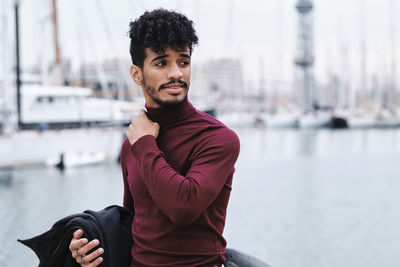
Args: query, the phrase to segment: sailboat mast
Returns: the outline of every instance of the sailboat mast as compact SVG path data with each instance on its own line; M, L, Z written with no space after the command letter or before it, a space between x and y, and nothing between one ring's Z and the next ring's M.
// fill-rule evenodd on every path
M45 84L53 86L60 86L64 84L64 77L62 65L62 61L61 50L59 44L58 20L57 11L57 0L52 0L52 16L53 32L54 44L55 54L55 58L54 65L47 80Z
M365 29L366 25L366 17L365 19L366 13L365 6L366 4L364 0L360 0L360 28L361 38L360 51L361 53L360 58L361 78L360 99L360 103L361 105L365 105L368 101L367 96L367 81L366 83L367 75L367 58L366 37Z
M390 71L390 78L389 99L389 108L392 109L397 102L395 98L397 93L397 82L396 75L397 69L396 62L397 58L396 51L396 37L395 24L396 26L395 17L395 2L396 1L392 0L390 2L390 17L389 15L390 21L390 56L391 60Z
M17 99L17 125L18 129L22 129L21 110L21 89L20 68L20 53L19 42L20 44L19 35L19 1L17 0L14 2L15 20L15 29L16 47L15 45L16 53L16 79Z
M55 65L57 66L61 65L61 54L59 45L58 34L58 28L57 9L56 0L52 0L52 19L54 32L54 36L55 54Z
M15 100L11 83L11 54L14 54L9 50L11 49L10 40L11 36L9 34L9 17L13 14L9 14L12 7L13 7L8 0L2 0L1 3L1 23L2 29L1 31L2 37L0 42L2 43L2 54L1 52L2 60L1 62L3 69L2 87L3 91L3 98L0 102L0 115L0 125L2 124L0 135L2 133L10 133L15 130L15 122L17 122L13 120L13 115L15 115Z

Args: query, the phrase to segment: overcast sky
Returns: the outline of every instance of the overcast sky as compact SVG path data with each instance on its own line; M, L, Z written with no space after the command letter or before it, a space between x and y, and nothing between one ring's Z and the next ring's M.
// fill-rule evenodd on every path
M195 50L193 57L194 62L205 62L210 59L229 57L239 57L243 62L245 79L256 80L262 73L268 82L276 80L291 80L293 76L293 61L296 45L297 15L295 9L295 0L123 0L58 0L58 8L61 50L63 58L69 58L76 69L82 62L98 62L104 59L118 58L129 58L129 39L127 35L129 22L141 15L144 11L160 7L181 11L194 21L200 39L199 46ZM318 80L323 81L327 79L328 73L337 72L341 75L344 60L348 61L349 69L355 80L359 79L361 56L360 50L363 33L366 41L367 57L367 70L369 75L376 74L383 80L387 78L390 68L392 36L396 39L397 47L397 58L400 58L399 19L395 17L400 13L400 0L316 0L314 4L314 41L316 61L315 72ZM53 58L51 27L49 19L51 8L51 0L21 0L21 30L23 67L27 67L44 60L49 60ZM397 68L398 74L400 69L400 59ZM346 48L348 57L344 57ZM11 16L13 9L8 9ZM12 0L1 0L9 1L11 6Z

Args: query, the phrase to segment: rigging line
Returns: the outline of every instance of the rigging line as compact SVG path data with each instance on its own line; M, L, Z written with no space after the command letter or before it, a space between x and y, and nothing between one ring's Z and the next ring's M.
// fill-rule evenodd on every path
M106 22L107 18L106 12L104 12L103 6L101 2L102 1L95 1L96 5L101 17L102 17L101 21L103 25L103 28L108 38L107 38L109 46L112 50L113 51L118 51L118 49L114 42L112 40L112 33L108 23ZM131 88L130 84L132 84L132 80L130 76L126 66L117 58L117 63L120 73L121 73L124 80L127 88ZM135 96L139 96L139 94L138 90L133 91L135 92L128 91L130 92L132 97Z
M135 1L138 2L138 3L143 10L147 10L147 7L145 3L143 2L145 1L139 0Z
M136 9L135 8L134 4L133 2L135 1L127 0L127 6L129 7L131 15L130 16L130 21L133 21L134 19L137 15L138 10ZM128 31L128 35L129 37L129 33Z
M367 66L368 62L367 61L367 55L366 34L366 6L365 0L360 0L359 4L360 6L360 31L361 35L360 46L360 53L361 53L360 57L361 81L361 102L365 105L368 100L367 99Z
M42 83L45 83L45 81L48 81L49 71L47 67L48 67L49 60L49 56L47 52L47 43L48 43L46 39L48 37L47 32L47 22L51 19L51 15L48 10L44 12L39 16L38 23L40 27L40 36L41 36L39 44L41 48L37 54L37 58L40 65L41 79ZM41 1L41 6L39 7L43 10L45 10L49 9L47 7L48 3L43 1Z
M146 9L143 4L135 4L135 1L127 0L127 6L128 4L130 11L131 9L132 15L131 20L133 20L138 16L142 14Z
M132 13L132 20L134 20L134 18L140 15L145 11L147 10L147 8L145 4L141 1L137 1L127 0L127 4Z
M81 31L83 26L88 24L85 18L86 18L85 14L82 13L82 10L79 1L74 1L75 5L76 5L76 9L79 14L78 17L80 17L83 21L83 23L79 25L80 29L78 29L78 33L79 31L81 36L82 40L88 40L90 49L95 58L98 59L100 58L99 55L96 44L94 45L92 36L91 35L91 31L86 31L86 34L87 38L83 38L82 35ZM105 73L102 67L100 67L101 63L95 63L95 70L97 74L100 81L101 86L106 97L106 98L110 99L110 93L109 91L107 78Z
M176 0L176 10L181 11L182 11L182 0Z
M73 20L75 25L75 28L80 30L76 30L78 42L79 43L77 47L80 62L79 63L80 67L79 74L79 82L81 86L86 86L85 80L85 78L83 75L84 70L83 67L87 59L86 60L85 45L84 38L82 32L82 26L79 22L78 18L76 16Z
M397 81L396 77L397 69L396 61L397 61L396 40L396 22L395 17L396 19L395 12L396 8L395 6L395 2L394 0L390 0L389 6L390 10L389 9L390 15L389 14L390 26L390 47L391 47L390 51L391 63L390 67L391 77L390 83L391 91L392 103L390 104L394 104L395 100L393 98L397 90Z
M143 13L144 10L140 10L140 13L139 10L135 8L135 1L128 0L127 3L127 4L130 9L132 13L132 17L131 17L130 21L134 21L135 17L136 17L140 14ZM134 87L129 86L129 92L131 95L132 96L142 96L142 92L140 86L135 83L133 83L134 85ZM130 37L129 35L129 31L128 33L128 37ZM142 5L141 5L142 7L144 6Z

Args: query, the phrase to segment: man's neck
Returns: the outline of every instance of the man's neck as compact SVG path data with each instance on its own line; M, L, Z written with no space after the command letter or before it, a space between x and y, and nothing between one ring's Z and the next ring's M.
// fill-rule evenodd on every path
M196 110L194 108L190 103L187 98L183 101L183 102L176 106L172 107L166 107L162 106L157 108L149 107L146 103L147 114L150 119L154 121L162 124L166 124L174 122L183 120L184 119Z

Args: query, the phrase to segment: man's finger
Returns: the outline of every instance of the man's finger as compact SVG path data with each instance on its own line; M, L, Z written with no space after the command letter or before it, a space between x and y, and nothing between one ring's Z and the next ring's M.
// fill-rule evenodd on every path
M77 230L73 233L73 237L77 239L81 238L83 234L83 231L80 229Z
M102 248L98 248L98 249L91 253L87 255L84 255L84 262L88 263L91 262L97 258L104 253L104 249ZM80 261L80 258L79 259Z
M103 258L101 257L98 258L89 264L85 265L82 266L89 267L94 267L99 265L103 262Z
M86 253L87 253L94 248L99 245L99 241L96 239L95 239L91 241L85 245L79 248L79 254L82 255L86 255Z
M71 252L74 252L82 247L86 244L87 244L88 240L86 238L82 238L77 240L76 239L72 239L71 243L70 244L70 248ZM80 254L82 254L81 252Z

